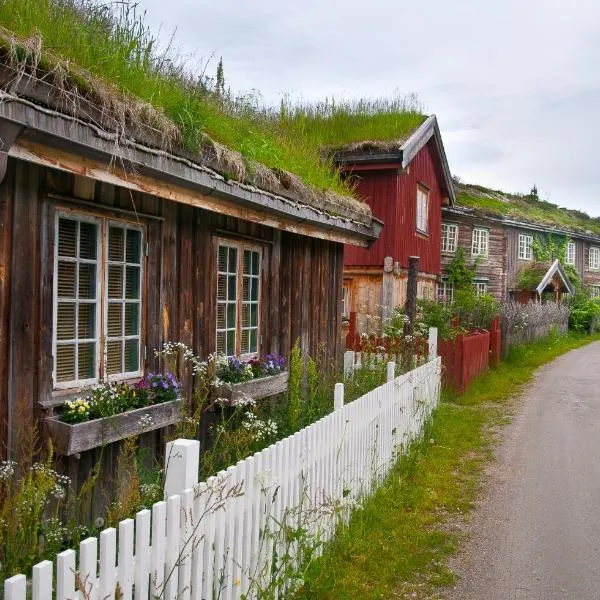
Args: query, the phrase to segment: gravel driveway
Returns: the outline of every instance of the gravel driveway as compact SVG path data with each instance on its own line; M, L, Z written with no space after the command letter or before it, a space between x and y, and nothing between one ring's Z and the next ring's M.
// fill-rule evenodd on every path
M487 472L488 484L469 526L469 538L451 564L459 579L455 588L443 596L449 600L600 600L600 341L571 352L540 369L523 399L523 403L513 421L505 430L498 453L498 460Z

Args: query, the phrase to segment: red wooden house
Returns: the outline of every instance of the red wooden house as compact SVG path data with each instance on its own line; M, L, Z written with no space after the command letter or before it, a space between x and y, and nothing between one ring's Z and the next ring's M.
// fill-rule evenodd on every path
M419 256L418 297L435 298L441 271L440 256L441 218L442 206L454 205L454 189L436 117L432 115L404 139L392 144L365 143L336 154L336 162L353 180L360 194L370 206L374 216L384 222L383 232L377 241L368 249L346 246L344 256L344 317L356 312L356 331L361 332L375 331L390 312L405 302L409 256Z

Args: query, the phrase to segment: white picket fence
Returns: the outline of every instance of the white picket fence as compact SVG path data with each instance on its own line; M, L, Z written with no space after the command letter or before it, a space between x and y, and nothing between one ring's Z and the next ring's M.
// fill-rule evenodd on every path
M81 542L78 553L71 549L57 555L55 564L45 560L34 567L30 585L22 574L4 581L5 600L147 600L199 600L255 598L265 589L275 590L274 597L283 597L294 585L294 581L282 581L284 567L301 562L306 548L331 539L341 520L347 520L353 507L375 490L411 441L421 434L424 423L439 399L441 364L437 357L410 372L395 378L393 364L388 366L388 382L349 404L343 404L343 384L336 384L334 411L316 423L246 459L202 483L197 483L199 445L195 441L179 440L171 444L165 491L168 499L120 523L117 530L111 527Z

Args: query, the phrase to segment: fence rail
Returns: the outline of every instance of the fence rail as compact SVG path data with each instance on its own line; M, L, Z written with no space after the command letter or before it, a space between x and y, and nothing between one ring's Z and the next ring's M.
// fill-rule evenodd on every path
M168 448L169 461L166 485L167 499L112 528L104 529L98 538L89 538L81 542L78 553L71 549L59 554L54 564L47 560L32 568L31 600L148 600L154 598L189 600L254 598L267 588L277 597L295 586L289 577L290 566L302 562L306 549L318 550L320 543L331 539L340 520L347 520L353 507L377 487L412 440L419 436L426 420L439 399L441 363L437 357L410 372L395 378L393 366L388 366L388 382L349 404L343 405L343 384L336 384L334 411L316 423L246 459L202 483L197 483L197 442L179 439ZM28 583L24 575L17 575L4 581L5 600L26 600Z

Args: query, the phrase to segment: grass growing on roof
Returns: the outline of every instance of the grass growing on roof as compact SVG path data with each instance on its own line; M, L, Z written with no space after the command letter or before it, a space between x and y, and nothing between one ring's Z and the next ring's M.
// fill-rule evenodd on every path
M588 336L570 333L563 336L555 334L512 349L507 359L475 381L465 394L445 396L420 442L413 445L408 455L400 460L382 487L353 514L348 527L343 529L307 571L304 588L297 598L342 600L392 598L430 599L443 586L451 584L454 578L447 565L447 557L459 547L460 535L452 525L471 510L479 488L483 465L492 458L496 427L508 422L516 404L515 396L532 377L537 368L570 350L600 339L600 335Z
M185 147L193 152L198 150L205 135L231 149L240 152L247 161L256 161L276 170L290 171L314 189L333 191L343 195L352 195L352 190L323 157L322 146L336 146L363 139L402 139L423 121L414 99L393 99L389 101L326 102L314 105L300 104L285 99L279 111L264 105L255 95L237 96L217 94L214 80L203 74L194 73L187 62L180 58L172 45L163 50L130 0L106 4L91 0L0 0L0 25L26 42L32 60L47 68L56 67L56 60L63 61L63 68L73 77L74 68L82 69L118 90L148 103L157 110L155 117L164 116L174 124ZM85 74L81 72L80 85L85 88Z
M490 216L502 217L549 226L560 229L589 231L600 235L600 218L591 217L584 212L578 210L563 208L532 195L509 194L498 190L492 190L476 185L466 185L460 184L457 189L457 205L475 208Z

